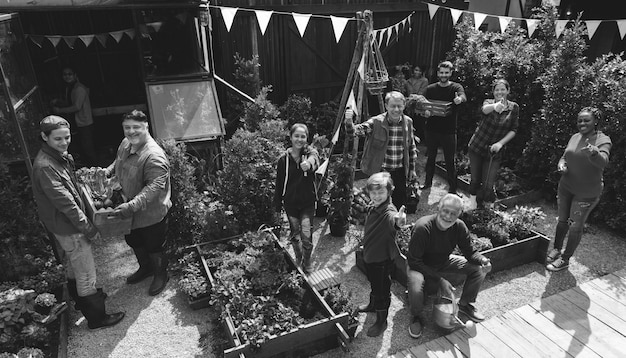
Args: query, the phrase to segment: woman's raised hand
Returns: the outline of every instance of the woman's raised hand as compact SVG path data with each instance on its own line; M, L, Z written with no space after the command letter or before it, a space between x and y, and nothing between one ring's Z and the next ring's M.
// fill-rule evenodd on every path
M505 99L501 99L501 100L495 103L494 106L494 110L498 113L503 113L501 112L505 109L504 100Z

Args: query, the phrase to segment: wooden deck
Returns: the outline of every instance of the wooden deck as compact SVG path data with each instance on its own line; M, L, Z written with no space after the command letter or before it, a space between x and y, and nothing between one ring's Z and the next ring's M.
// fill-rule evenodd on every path
M430 357L434 358L451 357L502 358L516 357L525 358L542 357L549 358L588 357L621 358L626 357L626 269L581 284L576 287L490 319L476 325L476 331L458 330L448 335L396 353L392 357L397 358Z

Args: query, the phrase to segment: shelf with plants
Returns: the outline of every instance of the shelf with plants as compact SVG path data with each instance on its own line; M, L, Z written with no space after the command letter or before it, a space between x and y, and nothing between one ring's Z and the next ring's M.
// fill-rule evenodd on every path
M523 207L516 206L511 212L489 209L480 209L464 212L461 217L469 229L473 247L491 260L493 273L509 269L513 267L533 262L545 263L545 259L550 239L532 228L537 221L546 217L539 208ZM392 276L395 280L405 286L407 281L406 272L408 246L411 238L411 228L406 228L398 232L397 241L402 254L395 261L395 269ZM363 273L365 270L361 250L356 250L356 265ZM457 250L454 254L461 254Z
M298 356L304 354L320 353L339 345L347 347L352 337L346 332L354 332L356 320L351 316L353 308L349 312L338 312L349 307L349 295L335 288L324 291L331 304L313 287L305 275L269 229L256 232L251 232L226 240L204 243L197 246L209 279L211 305L220 311L220 317L232 347L224 349L224 357L270 357L280 355Z

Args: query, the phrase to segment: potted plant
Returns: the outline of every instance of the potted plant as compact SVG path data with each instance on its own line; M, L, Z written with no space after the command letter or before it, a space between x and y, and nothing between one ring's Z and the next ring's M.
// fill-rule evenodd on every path
M358 319L356 318L358 306L353 301L353 295L351 291L344 289L340 284L339 286L330 288L324 291L323 297L330 307L335 313L345 312L349 314L347 334L352 338L354 337L358 326Z
M344 236L348 228L353 191L352 190L352 181L354 170L351 164L352 160L348 154L341 159L337 161L333 167L332 185L329 189L329 196L330 206L328 216L328 221L330 228L330 232L332 236L340 237Z
M36 307L35 305L35 310L39 313L43 315L48 315L56 303L57 301L55 295L50 293L42 293L38 295L35 299Z

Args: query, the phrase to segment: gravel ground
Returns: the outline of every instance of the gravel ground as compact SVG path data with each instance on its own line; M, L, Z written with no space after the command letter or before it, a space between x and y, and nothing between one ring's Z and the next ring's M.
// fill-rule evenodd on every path
M103 286L108 293L107 308L109 312L126 310L126 318L115 327L90 332L80 312L71 311L68 357L214 357L211 348L212 342L220 340L210 309L194 311L188 307L185 296L177 291L174 279L170 281L166 290L156 297L147 296L147 290L150 280L134 285L125 285L124 278L136 269L135 257L122 238L100 240L94 247L98 271L99 286ZM489 318L567 289L608 273L621 269L626 265L626 240L607 230L593 225L588 228L568 270L550 275L541 264L533 263L488 276L478 297L477 307ZM410 318L405 288L394 281L392 288L392 300L387 329L381 337L369 338L364 332L375 320L374 314L360 314L357 333L348 353L338 348L315 356L324 358L339 357L382 357L442 336L444 332L428 321L421 339L410 338L407 330ZM355 267L355 251L363 228L352 226L345 238L331 237L325 220L316 217L315 225L313 258L315 269L330 268L337 276L345 287L351 290L358 304L369 299L369 284L364 274ZM433 187L422 194L417 214L408 215L411 223L421 216L435 211L437 202L447 191L445 180L435 177ZM543 202L537 203L548 217L536 230L552 237L556 223L556 208L554 203ZM420 156L419 168L423 168L424 156ZM426 308L425 316L429 318L431 309Z

